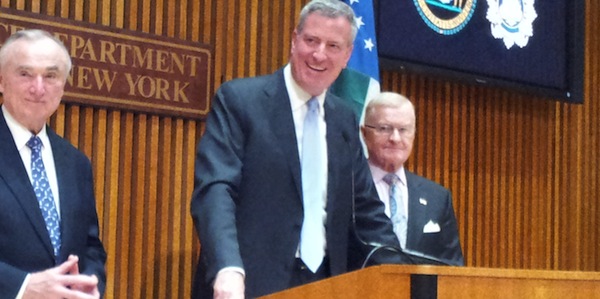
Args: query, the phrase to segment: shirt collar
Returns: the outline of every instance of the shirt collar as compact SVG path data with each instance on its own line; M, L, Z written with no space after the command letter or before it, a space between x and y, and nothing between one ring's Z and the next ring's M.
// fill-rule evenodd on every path
M3 104L2 107L2 111L4 115L7 125L13 137L16 146L19 151L26 146L26 144L33 135L30 131L13 118L13 117L9 112ZM46 126L43 126L41 130L37 135L41 139L43 148L49 144L49 140L47 135Z
M373 164L369 162L370 169L375 183L377 184L383 181L384 176L389 173L379 167L374 165ZM405 171L403 166L401 166L395 173L398 177L401 183L405 186L406 186L406 176Z
M294 79L291 73L291 65L288 63L284 68L284 78L288 94L289 94L292 111L294 111L300 108L306 104L306 102L312 98L310 94L303 90ZM319 103L319 111L323 111L323 106L327 89L324 92L316 96Z

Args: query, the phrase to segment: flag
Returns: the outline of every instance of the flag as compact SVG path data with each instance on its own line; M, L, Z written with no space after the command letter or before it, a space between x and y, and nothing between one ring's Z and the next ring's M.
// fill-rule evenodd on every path
M343 99L348 100L350 105L355 112L359 121L361 121L364 108L367 102L376 94L380 92L378 55L377 50L373 6L373 0L340 0L350 5L353 8L358 26L358 30L354 45L353 52L348 64L348 67L343 70L338 78L331 87L330 91Z

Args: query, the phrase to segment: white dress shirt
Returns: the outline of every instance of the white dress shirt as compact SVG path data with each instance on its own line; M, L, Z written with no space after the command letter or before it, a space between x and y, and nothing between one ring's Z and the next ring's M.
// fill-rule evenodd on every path
M16 121L10 114L3 104L2 108L6 121L8 127L13 137L15 145L18 150L31 183L32 181L31 158L31 149L26 144L33 135L30 131ZM42 143L42 149L41 153L43 162L55 202L56 209L60 218L60 206L59 193L53 153L46 130L45 125L37 135L40 139Z
M31 132L15 120L9 113L4 105L2 105L2 110L8 127L12 135L15 145L18 150L31 183L32 181L31 156L31 150L26 144L33 135ZM60 218L60 205L58 185L53 154L50 142L47 133L45 125L37 135L40 139L42 143L42 150L41 152L42 158L49 182L58 215ZM15 299L21 299L29 280L30 277L28 273Z

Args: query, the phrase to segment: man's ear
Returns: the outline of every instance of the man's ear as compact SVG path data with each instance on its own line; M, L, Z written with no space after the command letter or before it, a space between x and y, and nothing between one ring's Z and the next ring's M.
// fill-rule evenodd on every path
M296 39L298 35L296 29L294 29L294 31L292 33L291 40L291 44L290 53L293 53L295 48Z
M360 128L360 132L363 139L365 138L366 130L365 126L363 125L361 125Z

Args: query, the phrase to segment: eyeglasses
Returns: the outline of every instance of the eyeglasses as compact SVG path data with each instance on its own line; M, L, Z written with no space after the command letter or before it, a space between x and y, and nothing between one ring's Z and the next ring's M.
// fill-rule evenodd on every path
M407 137L413 134L414 133L414 129L413 128L403 127L395 127L391 125L369 125L365 124L364 126L375 131L378 134L385 135L389 136L393 134L396 129L402 137Z

